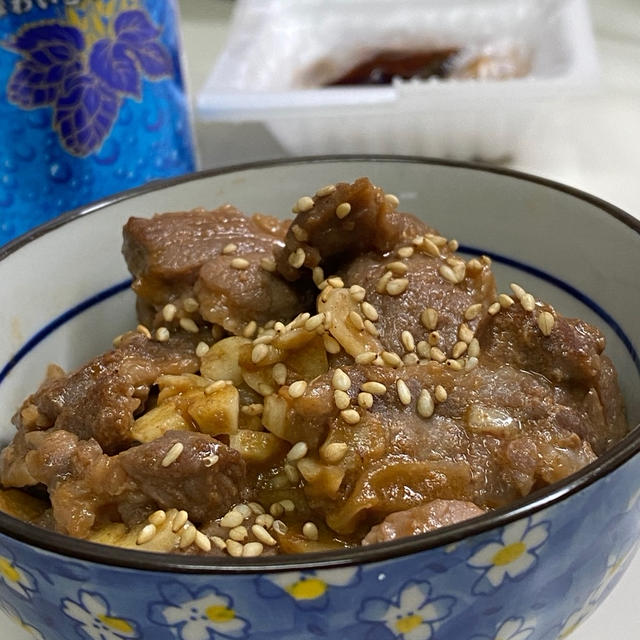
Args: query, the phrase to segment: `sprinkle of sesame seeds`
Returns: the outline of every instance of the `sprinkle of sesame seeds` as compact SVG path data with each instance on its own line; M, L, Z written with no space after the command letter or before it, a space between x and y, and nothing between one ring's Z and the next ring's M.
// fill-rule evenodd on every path
M185 311L189 313L195 312L199 307L199 303L194 297L188 297L183 300L182 305Z
M291 226L291 230L295 238L300 242L306 242L308 239L308 232L297 224Z
M312 278L315 285L318 286L325 280L324 269L323 271L322 267L317 266L312 269Z
M358 285L353 285L349 288L349 292L351 299L355 302L362 302L366 295L366 290L362 286Z
M430 358L435 361L443 364L446 360L446 355L442 351L442 350L437 347L431 347L430 352Z
M352 425L357 424L360 420L360 415L356 409L352 409L341 410L340 414L341 418L348 424Z
M403 362L405 365L410 366L417 365L419 362L419 358L417 354L413 352L412 352L405 354L402 358Z
M284 535L287 533L288 529L287 525L283 522L280 520L275 520L273 523L272 527L274 531L280 535Z
M465 320L472 320L478 316L482 309L482 303L476 303L467 307L464 313Z
M343 279L337 276L330 276L327 280L328 283L331 287L336 288L344 288L344 284Z
M299 483L300 479L300 475L297 468L293 464L285 463L283 467L285 475L290 484L295 485Z
M288 390L290 397L296 399L301 397L305 393L307 386L307 382L304 380L299 380L294 382L290 385Z
M326 461L334 464L340 462L344 457L348 449L348 445L343 442L334 442L322 447L320 451L321 457Z
M308 452L308 445L303 441L299 441L294 444L286 455L286 459L291 462L294 462L299 460L306 456Z
M249 518L253 512L249 505L244 503L241 503L234 506L232 509L240 513L243 517L245 519Z
M520 300L521 305L525 310L530 312L535 309L535 299L533 295L527 292Z
M446 401L448 396L446 389L441 385L437 385L434 390L434 397L437 402L441 403Z
M252 320L245 326L242 332L243 336L246 338L250 338L254 336L257 330L257 323L253 320Z
M188 513L184 510L180 510L176 515L173 522L172 526L172 530L174 533L180 530L188 520Z
M419 246L423 243L424 239L424 236L420 235L416 235L412 240L412 242L415 246Z
M175 317L176 312L177 314L177 308L173 303L169 303L163 306L162 313L163 319L167 322L171 322Z
M387 294L394 296L399 295L403 293L407 290L409 283L408 279L404 278L395 278L388 281L385 291L386 289Z
M157 527L161 525L165 522L167 515L164 510L161 509L156 511L149 515L148 520L149 522Z
M158 342L166 342L170 339L170 334L169 330L165 327L160 327L156 330L155 335L155 337Z
M361 390L376 395L384 395L387 391L387 387L383 384L379 382L375 381L367 381L361 385Z
M446 360L446 366L455 371L459 371L463 368L463 364L457 359L452 359L452 358Z
M362 312L367 319L373 322L377 321L379 317L378 313L374 306L368 302L364 301L361 304Z
M408 269L406 264L400 261L394 261L387 264L386 268L396 275L403 275L407 273Z
M385 194L384 198L387 205L394 209L399 205L399 200L397 196L389 193L390 194Z
M248 502L247 505L250 509L253 514L259 515L263 515L265 514L265 510L263 506L259 503L257 502Z
M393 276L392 272L386 271L377 282L375 287L377 293L381 294L385 292L387 285Z
M364 322L361 315L354 311L350 311L348 315L348 320L356 330L360 331L364 331Z
M179 320L179 324L181 328L188 332L193 333L198 333L199 329L197 325L193 319L184 317Z
M452 354L455 359L460 357L464 354L468 347L467 343L463 341L458 341L454 346L452 350Z
M409 389L404 380L398 379L396 382L396 387L399 399L402 404L406 406L411 403L411 394Z
M475 368L478 364L478 358L474 356L467 358L466 362L464 367L466 371L469 371Z
M249 266L249 261L244 258L238 257L232 259L230 263L231 267L238 270L246 270Z
M526 293L525 289L519 285L515 283L511 283L510 286L511 289L518 300L522 298Z
M220 550L224 550L226 549L226 545L225 540L218 536L212 536L211 538L211 542Z
M424 238L422 243L420 246L423 250L425 252L430 255L434 257L440 257L440 250L434 242L428 238Z
M272 376L277 385L283 386L286 382L287 374L287 369L284 363L279 362L279 363L274 364L272 371Z
M477 357L479 354L480 350L480 346L478 341L475 337L469 342L468 351L467 349L468 356L473 357Z
M317 191L315 195L318 197L325 197L329 195L330 195L336 191L336 186L333 184L328 184Z
M284 513L284 509L282 505L281 504L276 502L269 506L269 514L276 518Z
M314 206L314 202L312 198L308 196L303 196L296 201L295 207L297 210L297 212L303 213L309 211Z
M274 258L264 257L266 258L261 258L259 263L261 268L269 272L275 272L276 268L276 264Z
M500 310L502 308L499 302L494 302L489 306L488 311L489 315L495 316Z
M381 354L381 357L384 363L392 367L399 367L402 363L401 357L396 353L387 351L383 351Z
M195 538L194 542L198 548L205 552L209 552L211 550L212 546L210 539L205 535L202 531L196 530Z
M253 345L257 345L262 344L267 345L272 343L275 335L275 331L271 332L262 334L258 337L253 340Z
M164 457L161 463L161 467L167 467L177 460L179 456L180 456L184 449L184 445L180 442L175 442L172 446L168 451Z
M243 514L236 510L232 509L223 516L220 521L220 525L231 529L238 526L243 522L244 518Z
M340 343L331 336L325 333L322 337L325 350L330 354L335 354L339 353L341 348Z
M415 350L415 341L413 335L408 330L404 330L401 334L401 341L404 347L407 352L411 352Z
M461 323L458 332L458 336L461 341L468 343L472 340L474 336L474 332L470 328L467 323Z
M189 523L186 523L181 530L179 546L180 549L184 549L188 547L194 543L196 537L197 531L196 527Z
M251 528L252 533L258 541L269 546L276 546L277 542L269 533L265 527L259 524L254 524Z
M458 250L459 246L458 240L452 239L448 241L447 245L449 249L449 250L454 252Z
M247 539L248 535L247 529L243 525L239 525L234 527L229 530L228 535L230 539L235 540L239 542L242 542Z
M474 273L481 271L483 267L481 262L476 258L473 258L467 262L467 271Z
M398 249L397 253L398 257L403 258L408 258L412 256L415 250L412 246L405 246Z
M142 324L138 324L136 328L137 332L142 334L149 339L151 339L151 333L149 329L144 325Z
M238 248L236 244L232 243L228 243L222 250L222 254L228 255L234 253Z
M541 311L537 319L537 324L544 336L548 336L550 335L554 325L555 321L553 314L547 311Z
M299 246L295 251L290 254L288 258L288 263L293 267L297 269L303 266L306 256L305 251Z
M417 402L416 409L419 415L425 418L428 418L432 416L435 408L433 399L429 391L425 389L421 389Z
M202 358L208 352L210 348L208 344L202 341L197 344L195 352L197 357Z
M422 323L425 328L429 330L435 330L437 326L438 320L438 313L436 309L428 307L423 310L420 317Z
M304 536L308 539L313 541L318 540L319 533L317 527L314 522L305 522L302 528L302 532Z
M364 364L362 365L371 364L376 358L377 356L376 352L366 351L359 354L355 357L355 362L358 364Z
M260 362L268 355L269 351L268 346L264 344L260 343L253 347L251 355L251 359L254 364L258 364Z
M443 264L439 268L439 272L442 277L446 280L453 284L457 284L459 281L455 273L451 267Z
M425 341L423 340L418 342L416 348L418 356L423 359L427 359L430 358L430 345Z
M310 332L314 331L324 324L325 317L325 313L320 313L310 317L304 324L304 329Z
M345 391L349 390L351 386L351 380L347 374L341 369L337 368L334 372L332 379L332 385L334 389Z
M344 391L337 389L334 392L334 402L336 406L340 410L347 409L349 406L351 401L349 395Z
M150 523L144 526L138 535L136 542L137 545L145 544L153 539L157 533L157 529L155 525Z
M294 511L295 509L295 504L292 500L288 499L284 499L279 501L279 503L283 508L285 512L289 513Z
M262 513L257 516L255 520L255 524L259 525L265 528L265 529L269 529L272 525L274 521L274 517L268 513Z
M432 346L438 346L440 342L441 338L440 332L436 331L431 331L428 335L427 342Z
M357 400L359 406L365 409L370 409L373 405L373 394L366 392L359 392Z
M371 320L367 319L365 320L364 321L364 328L367 333L374 337L378 337L379 333L378 329L375 326Z
M335 214L339 219L344 219L351 211L351 204L347 202L343 202L336 207Z
M498 295L498 300L502 308L508 308L514 304L514 301L512 297L506 294L502 293Z
M231 539L226 539L226 548L229 554L233 557L240 557L243 555L244 545L241 543Z

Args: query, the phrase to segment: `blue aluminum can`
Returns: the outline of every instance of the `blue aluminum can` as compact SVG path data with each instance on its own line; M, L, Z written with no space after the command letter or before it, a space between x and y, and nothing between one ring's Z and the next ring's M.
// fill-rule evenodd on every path
M181 66L178 9L173 0L0 0L0 244L63 212L102 197L158 178L185 173L194 169L195 157L188 103Z

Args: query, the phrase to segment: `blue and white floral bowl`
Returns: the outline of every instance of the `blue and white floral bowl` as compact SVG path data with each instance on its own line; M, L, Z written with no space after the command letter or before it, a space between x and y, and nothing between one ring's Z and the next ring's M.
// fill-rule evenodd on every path
M426 535L347 552L224 561L209 566L200 558L158 555L100 546L41 530L0 513L0 607L37 638L111 640L300 640L341 637L350 640L550 640L564 638L603 601L631 560L639 543L640 517L640 433L638 429L583 471L506 509ZM600 326L608 340L608 351L616 363L631 425L640 423L640 287L637 276L640 247L640 222L606 203L564 186L509 171L425 159L388 157L347 157L306 159L256 164L152 184L71 213L0 250L0 276L5 294L0 314L5 330L0 336L0 441L11 439L10 417L23 398L37 386L50 360L71 369L110 345L112 337L135 324L134 303L120 251L122 226L129 216L231 202L248 212L286 213L297 197L327 183L365 175L400 197L403 209L416 213L461 242L463 252L492 255L500 287L516 280L567 315L577 315Z

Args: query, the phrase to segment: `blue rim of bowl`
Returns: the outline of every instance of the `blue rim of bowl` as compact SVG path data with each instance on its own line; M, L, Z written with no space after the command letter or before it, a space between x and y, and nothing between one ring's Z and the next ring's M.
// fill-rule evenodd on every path
M95 544L82 539L74 539L70 550L68 536L32 525L0 511L0 532L26 544L70 558L84 560L103 565L150 571L208 574L238 574L286 571L351 566L383 561L448 545L492 529L497 529L523 517L527 517L567 498L616 470L640 452L640 424L613 447L592 463L565 479L513 503L478 517L428 533L370 546L302 554L278 555L260 559L209 558L171 554L155 553ZM538 184L587 202L640 234L640 221L617 207L597 197L559 182L507 168L470 162L417 156L349 154L283 158L235 165L192 173L177 177L153 181L137 188L125 191L70 211L20 236L0 249L0 261L33 240L80 217L99 211L108 206L143 194L192 181L230 173L280 166L337 162L361 162L436 165L502 175L515 179Z

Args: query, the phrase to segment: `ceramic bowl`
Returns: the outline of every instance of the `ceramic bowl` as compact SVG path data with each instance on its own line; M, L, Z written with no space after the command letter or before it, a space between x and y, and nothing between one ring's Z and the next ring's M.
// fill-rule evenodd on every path
M34 633L48 640L216 639L303 640L320 637L377 640L551 640L564 637L604 599L634 555L640 530L640 431L637 427L623 441L578 473L505 509L429 534L347 552L224 561L208 564L201 558L151 554L96 545L45 531L0 513L0 598L3 608ZM0 250L0 278L4 299L0 312L5 329L0 335L0 440L12 438L11 416L23 398L38 386L49 361L70 369L109 347L113 337L135 324L134 300L121 252L121 227L129 216L232 202L242 210L286 215L297 198L327 183L364 176L400 197L403 209L418 214L460 242L462 253L491 255L501 291L516 280L567 315L579 316L599 326L608 338L608 351L617 365L631 425L640 423L640 288L637 270L640 251L640 222L588 194L545 180L505 170L426 159L389 157L305 158L247 165L152 184L70 213Z

